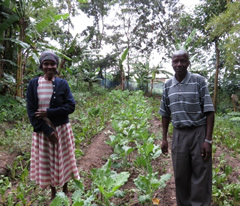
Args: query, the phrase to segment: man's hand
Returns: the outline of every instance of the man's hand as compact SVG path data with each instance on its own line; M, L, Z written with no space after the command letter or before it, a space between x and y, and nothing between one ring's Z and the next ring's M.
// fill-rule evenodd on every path
M201 155L202 156L204 160L208 160L210 158L212 154L212 145L206 142L204 142L202 146Z
M58 136L56 132L54 130L48 137L49 141L53 144L57 143L58 141Z
M162 140L162 142L161 149L163 154L166 155L168 154L168 141L166 140Z
M36 112L35 113L36 118L40 119L44 119L42 118L47 117L47 111L45 110L39 110Z

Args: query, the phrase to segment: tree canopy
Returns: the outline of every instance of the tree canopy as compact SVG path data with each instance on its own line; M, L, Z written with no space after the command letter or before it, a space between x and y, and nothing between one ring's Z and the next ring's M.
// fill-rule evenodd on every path
M150 1L138 0L110 0L96 1L92 0L56 1L43 0L39 1L33 0L1 0L0 11L0 92L4 93L6 86L11 88L7 91L14 95L23 96L25 82L38 73L38 58L41 51L48 49L55 51L61 57L60 68L60 74L64 75L68 70L83 72L82 69L88 60L92 72L99 69L98 76L104 78L103 72L115 70L115 74L122 72L118 61L124 51L128 49L123 68L127 78L134 78L134 65L144 65L144 62L149 62L152 68L169 60L173 51L181 47L189 51L192 62L192 70L205 75L209 79L210 83L215 81L215 87L231 87L230 82L239 82L239 33L240 29L239 22L240 17L239 12L240 5L239 1L221 0L201 0L199 5L197 5L190 14L178 0L161 1L157 0ZM79 24L86 24L86 29L74 36L72 31L80 25L72 24L72 17L79 17ZM239 88L234 85L227 90L239 93ZM88 22L82 22L82 14L90 18ZM151 63L151 58L157 55L158 62ZM9 78L14 86L9 87ZM214 89L214 93L219 92Z

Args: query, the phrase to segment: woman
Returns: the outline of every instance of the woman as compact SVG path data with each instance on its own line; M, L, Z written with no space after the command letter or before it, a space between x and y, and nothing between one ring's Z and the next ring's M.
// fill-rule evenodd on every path
M75 108L75 102L67 82L66 81L55 76L59 62L58 57L54 52L46 51L40 55L40 64L39 68L43 71L44 75L33 79L29 82L27 93L27 106L28 116L34 130L32 140L31 155L30 178L38 184L41 188L45 188L50 184L51 192L51 199L54 199L56 195L56 186L60 186L63 187L63 191L67 196L68 192L67 183L73 175L74 178L79 179L78 169L77 169L74 151L75 147L74 139L72 129L69 120L68 115L74 112Z

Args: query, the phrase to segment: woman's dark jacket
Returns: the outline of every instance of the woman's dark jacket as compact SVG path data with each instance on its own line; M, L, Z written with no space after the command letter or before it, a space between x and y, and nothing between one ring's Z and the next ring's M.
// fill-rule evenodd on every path
M56 77L54 81L53 82L53 92L50 103L50 108L47 109L47 116L55 126L58 126L69 122L69 120L68 115L74 112L75 108L75 102L71 92L68 84L67 81ZM38 109L38 97L37 93L38 81L39 77L38 77L31 80L30 81L28 85L27 93L26 97L27 101L27 110L29 119L34 129L34 132L44 132L48 137L54 130L46 124L44 120L40 119L40 120L35 117L35 113Z

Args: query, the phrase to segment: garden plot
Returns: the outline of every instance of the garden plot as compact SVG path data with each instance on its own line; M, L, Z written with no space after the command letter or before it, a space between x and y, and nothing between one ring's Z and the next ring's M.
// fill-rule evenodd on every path
M169 205L176 205L175 191L171 158L171 153L167 156L162 155L160 150L161 138L161 122L157 113L159 105L159 99L145 98L141 92L128 92L114 91L103 97L103 102L98 96L97 100L85 101L85 99L77 100L79 107L71 118L76 140L76 149L77 163L81 177L80 181L71 181L69 185L70 192L69 197L65 197L60 191L57 198L52 203L52 205L60 205L62 201L66 206L70 204L70 197L73 205L81 204L86 205L159 205L164 206ZM213 158L214 162L213 169L213 205L239 205L239 199L239 154L234 150L227 147L223 144L219 144L221 138L225 138L225 141L230 142L226 138L229 131L219 132L216 127L214 138L217 144L213 148ZM30 182L28 176L30 146L27 144L28 151L18 154L12 166L6 166L8 173L1 177L1 202L5 205L48 205L50 202L50 190L40 190L34 183ZM6 159L11 158L5 150L6 146L1 148L2 154ZM169 145L171 148L171 129L170 127ZM12 132L7 132L12 134L19 131L10 128ZM29 140L31 137L31 132L29 132Z

